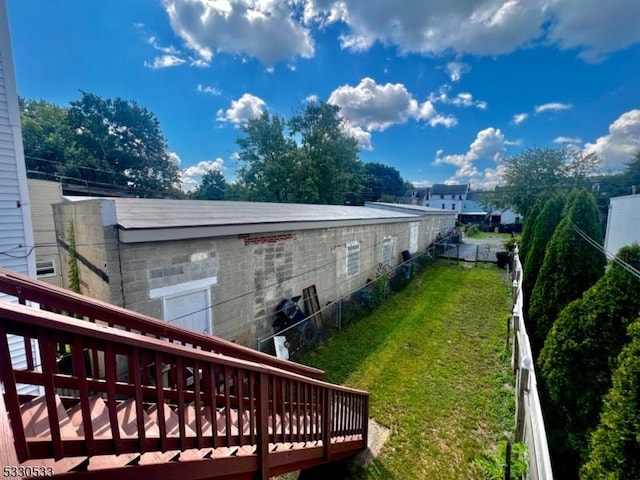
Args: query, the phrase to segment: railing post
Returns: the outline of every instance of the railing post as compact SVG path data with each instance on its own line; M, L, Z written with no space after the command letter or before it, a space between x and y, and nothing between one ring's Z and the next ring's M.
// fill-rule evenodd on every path
M325 462L330 462L331 458L330 444L333 419L332 421L333 399L332 390L328 389L325 389L324 400L322 426L322 433Z
M259 375L259 390L258 419L258 437L257 448L259 460L259 478L262 480L268 480L270 476L269 473L269 432L268 428L269 410L269 379L267 374L261 372ZM275 407L273 413L275 417Z
M520 312L515 304L512 312L513 332L513 337L512 360L512 366L515 372L519 367L519 350L520 346L519 344L520 322Z
M368 446L368 424L369 400L369 396L365 395L363 399L363 411L362 415L363 421L363 426L362 424L363 431L362 435L363 435L364 446L365 450Z
M517 392L516 417L516 427L515 440L519 442L523 441L525 417L526 412L525 399L529 391L529 377L531 365L532 362L530 357L525 357L520 365L519 374L517 381Z
M8 415L4 413L5 407L3 396L0 390L0 412L1 417L0 422L0 430L4 431L8 430L7 420L9 420L12 440L8 445L15 445L15 455L20 462L26 461L29 457L29 453L24 430L20 413L20 405L18 399L18 394L13 369L5 326L0 321L0 389L4 390L7 404L6 407ZM8 461L13 461L13 456L11 451L7 451L0 454L0 459L4 460L6 455ZM3 434L2 438L6 441L9 439L9 434ZM0 465L15 465L19 462L14 463L4 463Z

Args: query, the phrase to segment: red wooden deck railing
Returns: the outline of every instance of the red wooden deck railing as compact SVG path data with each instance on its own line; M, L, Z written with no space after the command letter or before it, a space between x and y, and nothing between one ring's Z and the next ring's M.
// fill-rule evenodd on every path
M249 447L247 454L225 458L133 466L113 469L78 472L69 475L109 479L113 477L138 479L156 476L188 479L233 476L237 478L261 478L354 455L367 445L368 393L338 386L277 368L118 329L16 304L0 302L0 379L4 385L4 401L13 433L14 445L0 445L1 450L14 448L19 462L35 459L58 459L139 453ZM21 405L26 399L18 393L18 384L37 385L44 393L50 434L45 437L28 437L21 416ZM40 364L21 369L13 365L8 343L8 334L23 337L25 345L36 345ZM62 394L66 409L74 406L81 411L83 434L71 438L61 429L58 404ZM89 399L101 397L108 407L109 436L93 434ZM134 433L123 436L115 410L128 400L136 411ZM187 435L188 408L212 414L214 428L206 432L199 414L191 425L196 435ZM158 435L149 435L144 422L145 410L156 404ZM178 431L169 436L163 405L170 405L178 415ZM70 354L71 362L60 362L60 351ZM216 416L223 425L216 429ZM28 298L39 302L50 298Z
M16 297L24 305L27 301L38 303L42 309L59 313L78 318L84 318L92 322L98 321L113 326L157 338L164 338L185 345L190 345L208 351L280 368L312 378L324 379L324 371L280 359L217 337L181 328L163 321L72 292L20 274L0 268L0 292Z

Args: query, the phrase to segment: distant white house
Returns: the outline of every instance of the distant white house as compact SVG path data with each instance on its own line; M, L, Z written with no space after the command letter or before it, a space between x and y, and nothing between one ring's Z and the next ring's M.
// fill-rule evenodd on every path
M623 246L630 245L635 242L640 244L640 194L618 197L614 197L610 199L605 240L605 249L614 255Z
M419 188L407 191L404 196L400 198L400 203L419 206L441 210L454 211L456 215L461 213L466 199L470 189L470 184L434 184L433 186L424 188Z

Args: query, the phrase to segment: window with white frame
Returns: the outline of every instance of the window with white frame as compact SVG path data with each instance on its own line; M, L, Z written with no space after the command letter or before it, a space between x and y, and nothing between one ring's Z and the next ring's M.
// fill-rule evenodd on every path
M382 248L381 263L391 265L392 261L393 253L393 237L384 237L382 243Z
M360 273L360 242L351 242L347 244L346 263L346 270L348 278L352 278Z
M414 222L410 224L409 235L409 252L413 254L417 252L419 247L419 223Z
M38 278L43 278L52 277L57 275L56 263L54 259L41 259L36 261L36 270Z

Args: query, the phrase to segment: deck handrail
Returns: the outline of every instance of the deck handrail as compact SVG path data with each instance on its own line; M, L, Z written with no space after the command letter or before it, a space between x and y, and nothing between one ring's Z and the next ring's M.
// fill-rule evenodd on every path
M58 312L64 312L69 316L86 317L90 322L100 321L109 325L157 338L162 338L214 352L287 370L316 379L324 379L325 375L324 371L278 358L218 337L185 329L140 313L135 312L52 285L5 269L0 268L0 292L16 297L20 303L32 302L40 304L41 308Z
M33 459L102 455L209 448L255 446L263 479L270 472L271 444L315 441L323 446L325 461L329 461L333 451L346 451L336 443L336 438L357 438L349 441L352 451L365 448L367 439L369 393L340 386L274 367L182 345L13 303L0 302L0 380L4 385L6 406L11 423L17 457L20 462ZM28 438L22 423L17 383L36 385L43 389L48 416L50 436L46 438ZM206 408L221 411L224 418L230 419L233 411L241 421L234 435L229 422L223 435L214 428L212 433L205 435L200 423L196 421L196 435L186 435L186 404L191 404L197 413ZM74 401L81 407L84 435L80 438L65 438L60 427L56 402L61 389L79 392ZM166 404L175 405L180 421L179 436L166 436L163 408L158 408L160 436L150 438L145 432L142 409L144 404ZM23 370L13 366L8 343L8 334L25 338L25 345L36 343L41 364ZM93 437L90 413L90 394L101 396L109 407L111 438ZM121 436L117 425L116 404L126 399L132 399L138 412L137 435ZM72 359L70 371L61 372L58 360L61 345ZM99 368L87 367L85 354L88 350L97 352ZM284 418L294 421L296 426L286 430ZM283 419L278 426L275 418Z

